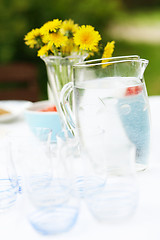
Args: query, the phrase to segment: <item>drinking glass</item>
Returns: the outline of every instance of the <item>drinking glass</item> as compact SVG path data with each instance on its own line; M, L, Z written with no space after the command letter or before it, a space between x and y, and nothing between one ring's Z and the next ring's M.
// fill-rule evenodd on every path
M103 162L104 167L105 166L104 170L106 173L106 180L104 185L97 192L93 192L86 196L85 201L92 215L99 221L104 221L115 222L124 220L134 214L138 205L139 195L138 187L135 172L135 168L134 164L135 158L135 148L133 144L122 143L116 142L109 142L106 144L107 141L104 138L104 142L101 142L101 152L97 151L99 157L92 156L92 161L96 168ZM92 137L91 142L93 142Z
M132 215L135 211L138 204L138 190L135 172L135 167L134 163L135 159L135 147L133 144L126 142L111 142L107 141L107 135L100 129L94 132L87 132L87 140L85 147L86 151L85 152L79 143L78 137L65 135L57 137L58 155L58 161L62 163L61 168L64 168L63 175L65 183L68 178L68 184L71 186L72 194L77 197L83 199L86 203L92 215L99 221L114 221L121 220Z
M96 192L103 187L106 180L106 173L104 164L102 163L95 166L89 155L89 154L81 149L78 138L66 132L65 133L61 132L60 134L57 134L57 158L59 163L61 163L61 169L64 169L61 172L63 176L65 182L66 184L66 179L68 179L68 183L71 188L71 193L76 197L81 199L82 198L86 198L86 196L91 194L92 192ZM96 152L93 153L96 154Z
M27 142L23 141L21 145L21 152L23 155L23 161L24 187L24 191L26 207L26 215L28 220L31 224L35 230L44 235L48 235L62 233L70 230L75 223L77 219L79 211L79 201L71 196L70 192L71 192L67 179L64 182L64 178L61 172L63 170L57 160L57 149L56 144L51 145L50 139L45 139L48 141L41 141L42 138L34 138Z
M8 134L8 138L10 143L11 152L11 156L13 161L14 162L18 178L19 186L19 193L21 193L23 192L24 182L23 169L24 149L25 144L27 149L27 144L39 142L43 145L44 144L45 145L50 144L51 140L52 129L46 128L36 127L31 130L29 128L27 132L21 132L21 134L12 133L12 132Z
M0 151L1 155L0 160L0 212L2 212L12 207L16 202L19 185L18 184L17 176L14 164L11 157L11 151L9 142L7 138L3 139L4 138L0 139Z
M150 115L148 99L144 77L144 72L149 61L136 56L123 56L121 57L115 57L107 59L97 59L80 63L74 65L74 81L69 83L64 86L61 92L61 105L65 118L64 118L68 127L73 134L79 136L81 145L85 149L89 141L87 138L91 132L99 131L97 129L102 129L107 137L106 140L111 143L115 141L134 144L136 148L136 157L135 161L137 170L143 170L147 168L148 162L150 135ZM73 90L73 113L69 105L70 95Z

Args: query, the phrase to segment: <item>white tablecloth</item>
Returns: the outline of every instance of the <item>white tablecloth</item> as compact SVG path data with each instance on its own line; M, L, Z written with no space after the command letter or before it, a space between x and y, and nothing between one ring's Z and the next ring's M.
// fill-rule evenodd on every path
M151 131L151 148L149 162L149 167L146 171L137 173L137 175L140 193L140 198L138 208L134 216L129 220L117 224L113 223L99 223L92 217L83 203L82 204L78 220L76 224L69 232L54 236L43 236L36 232L28 222L23 213L23 203L22 196L19 196L16 206L11 210L5 214L1 213L0 216L0 240L8 240L12 239L17 240L44 240L48 239L65 240L119 240L160 240L160 136L160 96L149 97L151 112L151 122L152 126ZM15 132L27 131L28 127L22 116L21 118L9 123L0 123L0 130Z

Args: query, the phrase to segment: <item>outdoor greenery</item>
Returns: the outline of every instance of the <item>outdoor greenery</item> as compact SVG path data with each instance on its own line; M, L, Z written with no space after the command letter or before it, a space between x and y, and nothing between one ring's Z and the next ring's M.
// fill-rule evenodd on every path
M71 18L80 25L83 24L88 24L94 26L96 30L101 31L108 22L114 17L121 7L120 0L93 0L89 1L85 0L78 1L72 0L46 0L48 1L42 0L1 0L0 9L0 53L0 63L5 63L12 61L16 59L18 60L33 59L35 54L35 53L27 48L24 44L24 35L32 29L35 28L40 27L46 22L57 18L63 20Z
M141 43L131 43L123 41L116 43L116 46L114 54L115 56L122 55L137 55L137 54L141 56L141 58L144 58L149 60L149 63L147 67L144 75L147 88L149 96L150 95L160 95L160 66L159 68L160 57L159 52L160 54L160 44L156 45L147 44Z
M116 42L114 56L123 55L137 54L149 60L149 64L145 73L145 79L149 95L160 95L160 72L159 61L160 43L145 43L131 42L118 39L113 39L108 30L108 25L112 22L120 23L121 24L126 23L134 25L158 25L160 17L160 5L157 0L149 1L150 0L143 1L143 6L141 1L136 0L134 5L132 0L77 0L75 3L75 0L40 0L1 0L0 9L0 64L5 64L16 61L28 61L37 64L39 71L39 83L42 90L41 95L41 99L45 99L47 97L46 92L46 86L47 76L44 63L37 57L37 53L33 49L29 49L24 43L24 37L27 32L34 28L42 26L45 22L56 18L64 20L70 18L80 25L87 24L94 26L96 30L100 32L105 42L115 40Z
M114 39L116 42L114 56L123 55L138 55L142 58L148 59L149 60L149 64L146 69L145 74L145 80L149 96L150 95L160 95L160 69L159 65L160 59L160 40L155 41L154 36L153 38L153 42L148 42L144 40L140 42L136 41L135 42L136 36L132 36L134 37L134 41L120 40L119 36L118 35L116 39ZM158 31L160 23L160 5L159 8L153 8L143 9L145 8L135 10L131 9L130 11L122 12L114 18L114 24L118 24L120 26L134 26L141 27L143 30L143 27L152 27L156 29L157 27L157 31ZM139 32L136 33L139 34ZM143 35L143 33L140 34Z

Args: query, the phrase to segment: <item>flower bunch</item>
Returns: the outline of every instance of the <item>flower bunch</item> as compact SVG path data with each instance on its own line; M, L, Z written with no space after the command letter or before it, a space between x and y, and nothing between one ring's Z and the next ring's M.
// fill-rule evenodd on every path
M71 19L63 21L58 19L54 19L54 20L46 22L41 28L37 28L32 30L26 34L24 39L26 44L31 48L36 48L38 51L37 56L47 56L52 55L57 56L61 56L63 57L76 54L77 55L93 55L94 53L99 51L99 43L101 39L99 32L95 30L92 26L88 25L84 25L80 26L76 24ZM103 56L111 57L114 50L114 41L110 42L112 43L107 43L107 44L104 50Z

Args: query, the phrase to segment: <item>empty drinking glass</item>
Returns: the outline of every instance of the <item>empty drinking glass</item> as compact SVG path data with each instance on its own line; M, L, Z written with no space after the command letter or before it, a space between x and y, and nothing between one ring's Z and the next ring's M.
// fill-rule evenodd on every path
M95 218L101 221L114 221L121 220L131 215L135 212L138 201L138 189L136 179L134 161L135 163L135 147L132 143L128 142L128 139L122 135L116 138L108 140L108 135L102 129L93 132L86 131L84 135L85 139L83 142L83 150L81 148L77 137L65 135L57 137L58 155L58 161L62 164L61 168L64 168L63 175L68 177L63 178L66 184L65 178L69 180L68 184L70 185L74 196L84 199L90 211Z
M95 218L100 221L118 221L126 218L132 215L135 211L138 204L138 190L135 173L135 168L134 164L135 158L135 148L133 144L121 144L115 141L113 142L108 142L105 140L103 144L105 144L105 147L99 156L97 163L101 164L103 158L103 164L105 165L106 175L107 173L106 181L103 187L97 192L93 192L85 198L85 200L90 211ZM93 162L95 161L92 155Z
M8 138L10 143L11 151L11 156L13 161L15 165L16 171L18 176L19 188L19 193L22 193L23 189L24 180L23 177L23 172L22 167L23 169L24 150L24 146L33 142L38 141L42 143L43 144L49 144L51 140L51 136L52 132L51 129L47 128L44 128L36 127L31 129L33 130L31 132L29 128L27 132L22 132L18 134L14 133L15 132L8 133Z
M26 214L29 221L34 228L36 230L42 234L47 235L55 234L64 232L70 230L75 223L78 216L79 210L79 201L70 194L71 190L67 180L61 173L62 169L57 160L57 148L56 144L50 145L50 139L47 139L46 145L40 138L33 139L29 142L24 141L21 145L23 156L23 169L25 185L24 190L26 206Z
M73 195L79 198L84 198L89 194L94 191L95 192L102 188L106 180L106 172L104 168L104 166L102 162L101 161L101 165L99 161L98 167L97 165L96 168L91 160L91 156L83 149L81 149L78 138L66 132L67 133L60 133L57 137L58 158L60 163L61 163L61 169L64 169L63 174L69 182L68 183L71 187ZM99 158L97 155L97 162ZM99 150L100 152L100 148L98 148Z

